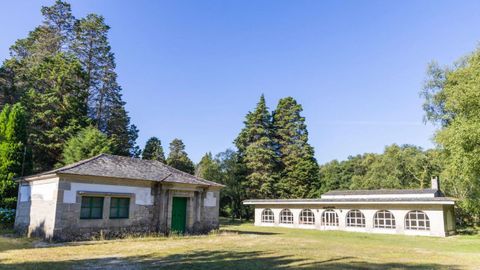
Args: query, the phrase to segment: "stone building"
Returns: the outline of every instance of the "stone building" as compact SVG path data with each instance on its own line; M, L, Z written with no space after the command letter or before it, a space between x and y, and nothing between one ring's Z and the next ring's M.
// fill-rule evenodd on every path
M87 239L99 234L116 235L127 233L146 233L151 232L168 233L174 231L182 233L203 233L219 227L219 193L223 185L202 179L180 171L159 162L102 154L95 157L51 171L19 179L19 188L15 227L17 231L50 239L62 240Z
M455 233L454 199L446 197L440 192L438 179L432 179L432 185L431 189L405 190L363 190L331 191L322 195L320 199L292 199L248 200L243 203L247 205L255 205L255 226L272 226L311 229L326 230L337 230L361 232L433 236L444 237Z

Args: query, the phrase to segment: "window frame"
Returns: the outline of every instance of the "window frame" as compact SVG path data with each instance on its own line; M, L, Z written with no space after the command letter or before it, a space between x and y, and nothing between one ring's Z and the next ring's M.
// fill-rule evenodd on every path
M431 227L430 221L428 216L425 212L418 210L413 210L406 213L405 218L405 230L424 231L430 231ZM423 219L419 219L419 215L423 215ZM416 219L412 219L412 213L415 218ZM422 222L423 226L418 225ZM412 225L413 222L416 225Z
M338 227L339 225L339 217L337 213L332 209L327 209L322 212L321 220L321 224L322 226L333 227Z
M103 219L103 209L104 207L105 197L101 196L81 196L80 213L80 219L86 220L99 219ZM100 209L100 217L92 216L92 213L94 209ZM94 202L93 204L94 199L100 199L101 201L101 206L99 207L94 207ZM84 216L82 210L84 209L89 209L89 213L88 216ZM88 205L84 206L84 199L88 200Z
M391 211L385 210L377 210L379 211L375 212L373 220L373 224L375 229L396 229L396 219L394 215ZM380 218L379 216L380 214L384 215ZM387 213L391 217L386 217ZM389 224L386 223L391 223Z
M109 219L127 219L129 218L130 210L130 197L111 197L110 200L109 215ZM127 209L126 214L126 216L120 216L121 209ZM126 206L123 206L119 203L123 200L127 200L128 202ZM116 207L112 207L113 203L112 204L113 200L117 200L117 204ZM116 211L116 216L112 216L113 211Z
M365 228L366 226L366 221L365 216L362 211L361 211L358 209L353 209L349 211L348 210L346 217L346 227Z
M299 224L306 225L314 225L315 223L315 217L314 212L310 209L302 209L299 215Z
M269 208L264 208L261 214L261 222L264 223L274 223L275 221L275 217L273 211Z
M293 214L290 209L283 209L280 213L280 218L279 223L282 224L292 224L294 223L294 219Z

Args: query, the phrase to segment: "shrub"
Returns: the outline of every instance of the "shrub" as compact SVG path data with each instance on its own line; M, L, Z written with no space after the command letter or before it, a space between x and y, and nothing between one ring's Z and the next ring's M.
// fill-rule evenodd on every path
M15 209L0 208L0 228L9 228L13 227L14 222L15 218Z

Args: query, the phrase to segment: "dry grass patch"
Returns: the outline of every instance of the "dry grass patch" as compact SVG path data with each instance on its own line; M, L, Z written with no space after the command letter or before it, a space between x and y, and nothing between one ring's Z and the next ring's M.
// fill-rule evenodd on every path
M414 237L323 231L304 230L280 228L255 227L249 224L225 224L218 233L204 236L176 237L171 238L161 237L152 237L56 244L44 244L40 248L37 242L21 238L0 237L0 268L11 269L85 269L89 268L100 269L155 269L159 268L178 269L359 269L475 269L480 259L480 239L479 235L469 236L458 236L446 238Z

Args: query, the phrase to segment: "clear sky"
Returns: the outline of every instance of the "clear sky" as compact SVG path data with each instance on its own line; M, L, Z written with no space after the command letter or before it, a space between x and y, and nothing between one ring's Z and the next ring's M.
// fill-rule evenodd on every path
M197 163L205 152L210 151L215 154L233 146L232 142L242 127L245 114L254 108L261 94L265 94L269 107L273 109L281 97L292 96L303 105L312 144L319 162L346 158L351 155L367 152L381 152L387 144L414 144L427 148L432 147L433 126L423 124L422 100L419 96L428 62L435 60L442 64L448 64L476 48L480 37L480 1L289 1L227 1L223 0L183 1L120 1L76 0L71 2L75 17L81 17L91 12L103 15L111 28L110 41L117 60L119 79L132 121L140 130L139 144L143 147L146 140L153 135L159 137L166 148L174 137L183 138L190 156ZM41 22L40 7L54 1L1 1L0 6L0 60L8 57L8 48L16 39L25 37L29 31Z

